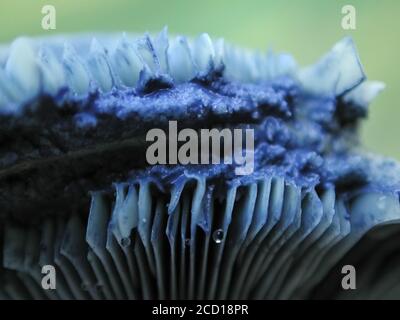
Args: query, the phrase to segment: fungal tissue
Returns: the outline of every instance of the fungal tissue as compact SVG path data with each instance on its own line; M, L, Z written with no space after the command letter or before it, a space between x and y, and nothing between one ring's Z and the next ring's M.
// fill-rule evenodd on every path
M400 166L396 161L366 152L359 140L358 130L360 123L368 114L368 106L384 87L384 83L367 80L352 38L344 38L313 65L300 67L290 54L244 49L202 33L199 37L169 36L165 27L159 34L82 34L16 39L10 44L0 45L0 255L0 299L241 299L400 298L399 263L399 204ZM205 152L228 141L238 143L247 156L251 155L251 171L237 175L240 164L234 161L207 161L176 161L170 147L187 157L184 151ZM191 139L205 130L219 135L220 140L210 140L206 148L184 149L181 132ZM357 290L343 290L340 270L345 265L354 265L357 275ZM163 161L148 161L149 142L148 132L166 132L154 157ZM56 288L44 290L42 268L49 265L56 269ZM230 155L235 161L236 150L228 150L225 143L216 158ZM237 138L236 131L252 133L252 140ZM171 122L176 132L171 137Z

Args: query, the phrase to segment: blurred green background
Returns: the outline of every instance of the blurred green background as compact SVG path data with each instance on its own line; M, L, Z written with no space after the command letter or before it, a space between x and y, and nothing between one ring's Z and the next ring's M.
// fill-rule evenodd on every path
M44 0L0 0L0 42L11 41L15 36L87 31L159 31L164 25L168 25L170 33L183 33L192 36L204 31L215 37L223 37L242 46L261 48L271 47L278 51L287 51L293 54L301 65L312 63L337 41L346 35L351 35L355 41L363 64L369 79L385 81L387 89L371 105L369 118L361 128L364 144L371 150L396 158L400 160L400 151L398 139L400 132L398 121L400 114L400 77L397 73L400 47L400 0L394 0L246 0L173 0ZM41 28L41 7L47 4L55 5L57 14L57 30L46 31ZM357 9L357 30L346 31L341 28L342 6L350 3Z

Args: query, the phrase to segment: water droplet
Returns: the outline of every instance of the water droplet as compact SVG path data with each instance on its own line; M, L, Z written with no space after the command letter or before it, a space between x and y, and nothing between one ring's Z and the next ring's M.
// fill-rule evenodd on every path
M218 229L214 231L212 236L215 243L219 244L220 243L224 240L225 235L223 230L222 229Z
M124 237L126 238L122 238L120 241L121 246L126 247L130 246L131 242L131 239L128 237Z
M184 243L186 247L190 247L191 243L191 239L187 238L189 239L185 239Z
M385 210L387 197L385 196L380 196L377 203L377 206L379 210Z
M142 220L142 223L146 223L147 221L146 217L145 219L144 217Z

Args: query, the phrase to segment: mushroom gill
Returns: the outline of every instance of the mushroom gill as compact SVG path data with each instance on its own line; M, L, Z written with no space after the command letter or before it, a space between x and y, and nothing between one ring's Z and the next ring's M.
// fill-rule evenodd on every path
M381 82L367 81L351 38L344 38L314 65L300 68L290 55L242 49L204 34L195 38L169 37L165 28L159 35L99 35L93 38L86 34L40 38L18 38L10 45L0 46L0 282L0 299L239 299L400 298L400 282L396 276L399 265L399 207L400 166L394 161L362 151L356 130L367 113L368 105L384 86ZM147 164L145 154L149 144L145 134L154 127L167 130L169 121L176 121L180 128L205 129L254 129L254 171L245 175L235 175L236 164ZM357 272L357 290L343 290L341 268L351 264ZM42 267L47 265L56 267L56 290L42 289Z

